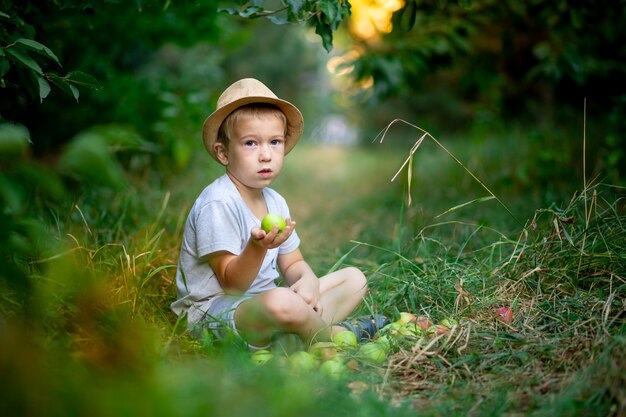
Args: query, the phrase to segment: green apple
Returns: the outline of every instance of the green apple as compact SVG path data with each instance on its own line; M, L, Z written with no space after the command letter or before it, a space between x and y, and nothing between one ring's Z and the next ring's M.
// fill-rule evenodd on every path
M442 320L441 320L439 324L445 327L450 328L459 323L454 319L452 318L447 318Z
M265 232L269 233L276 226L278 227L279 233L283 231L286 226L286 222L284 218L278 214L273 213L269 213L262 219L261 223L261 227Z
M298 351L291 354L288 358L288 364L291 369L296 372L301 373L306 373L312 371L317 365L317 359L311 353L304 351Z
M440 324L436 324L438 325L432 325L427 329L427 333L432 335L433 334L442 335L440 334L444 334L450 329Z
M377 363L381 363L385 361L387 357L387 353L383 344L374 342L369 342L364 344L359 348L357 357L366 362Z
M332 336L332 340L337 346L342 347L357 347L357 340L356 335L351 331L347 330L343 331L337 333Z
M385 353L389 353L392 347L392 342L390 338L386 335L382 335L384 336L381 336L375 340L375 343L379 344L384 347L383 348L385 352Z
M319 342L312 344L308 351L316 357L323 361L331 360L337 356L338 350L337 345L333 342Z
M253 363L260 365L267 363L267 362L273 358L273 354L269 350L263 349L255 351L251 356L251 359Z
M338 380L342 379L347 373L348 369L346 365L338 359L331 359L321 364L319 368L320 372L325 375L333 379Z
M403 325L408 323L415 322L417 317L413 314L409 312L401 312L399 317L398 322Z

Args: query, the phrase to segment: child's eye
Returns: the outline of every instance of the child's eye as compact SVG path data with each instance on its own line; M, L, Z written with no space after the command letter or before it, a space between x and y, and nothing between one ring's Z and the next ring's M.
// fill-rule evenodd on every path
M256 143L252 140L248 140L244 142L244 146L249 147L253 147L255 144Z
M273 139L271 142L272 145L275 146L280 145L284 142L283 141L282 139Z

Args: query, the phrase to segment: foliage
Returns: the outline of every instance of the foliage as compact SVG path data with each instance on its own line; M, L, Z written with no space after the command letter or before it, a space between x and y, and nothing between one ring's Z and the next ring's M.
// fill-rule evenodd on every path
M373 81L373 93L365 97L396 102L412 100L415 115L424 114L443 120L454 119L453 127L462 128L488 119L508 122L518 120L557 125L562 118L582 113L584 98L588 104L586 108L588 120L597 126L593 131L597 141L590 151L612 181L623 175L625 160L618 149L624 148L621 122L616 119L623 111L623 102L626 91L620 81L625 75L623 44L625 40L622 28L626 21L626 10L610 1L598 2L559 1L555 2L495 1L487 0L450 2L409 0L393 17L393 31L378 42L360 42L360 55L350 63L353 69L351 74L357 82Z
M37 41L19 36L26 36L34 30L17 12L15 7L9 7L6 1L0 7L7 12L0 12L0 18L2 22L0 29L0 78L0 88L11 90L15 93L21 94L23 88L29 94L31 99L38 99L41 103L51 91L51 83L78 101L80 93L78 87L100 89L98 81L91 76L81 71L71 71L64 76L50 70L44 71L38 61L43 60L46 67L53 66L60 69L61 63L58 57L51 49Z
M338 29L341 22L350 15L350 2L346 0L281 0L282 7L275 9L266 9L265 0L248 1L244 0L239 0L239 7L220 9L227 13L249 19L264 17L278 25L290 23L306 23L315 28L315 32L320 36L325 49L329 52L333 49L333 33Z
M172 6L156 1L133 5L107 1L84 2L68 0L60 2L0 2L0 160L0 202L2 209L1 287L4 301L2 309L5 313L28 310L27 304L10 300L32 298L32 260L58 250L58 242L51 234L53 230L67 227L76 219L120 230L128 226L133 231L141 224L140 217L124 217L129 205L143 202L117 201L111 196L123 196L134 189L132 177L160 181L157 168L183 169L189 162L196 129L189 129L191 122L205 115L213 93L210 82L224 76L219 66L224 56L202 45L186 56L184 47L202 40L214 42L219 34L215 6L193 3L184 7ZM175 42L183 46L163 48L162 41ZM62 67L73 69L64 75L58 73ZM161 72L150 70L159 65Z

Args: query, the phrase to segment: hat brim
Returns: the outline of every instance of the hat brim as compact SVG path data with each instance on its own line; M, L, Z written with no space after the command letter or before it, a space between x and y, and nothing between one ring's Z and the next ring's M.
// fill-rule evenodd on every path
M214 159L219 161L214 149L214 145L217 141L218 132L223 122L233 111L242 106L255 103L265 103L274 105L280 109L284 114L287 120L287 132L285 140L285 154L289 153L299 139L303 132L304 124L301 112L292 104L285 100L263 96L247 96L234 101L218 109L206 118L203 127L203 142L205 147L208 152Z

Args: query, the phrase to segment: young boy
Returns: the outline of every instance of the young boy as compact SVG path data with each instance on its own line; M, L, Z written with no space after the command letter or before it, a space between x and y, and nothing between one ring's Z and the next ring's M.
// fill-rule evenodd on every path
M217 108L205 121L203 129L203 142L210 155L226 168L226 173L203 190L190 211L185 227L177 273L178 298L171 306L177 315L186 314L189 326L212 329L223 338L225 328L241 338L252 348L267 347L277 333L295 333L305 341L327 340L336 332L351 329L361 340L370 336L389 321L381 316L362 318L353 323L343 322L362 300L367 290L366 278L358 268L348 267L318 278L304 259L299 249L300 241L285 200L269 186L281 172L285 155L294 147L303 131L303 119L299 110L289 102L280 99L260 81L253 79L242 79L229 86L218 99ZM281 231L276 227L268 233L260 227L261 220L267 213L278 213L286 219L286 227ZM288 287L277 287L275 282L280 272Z

